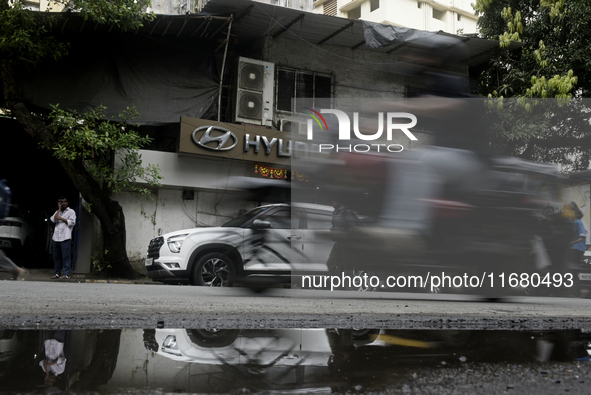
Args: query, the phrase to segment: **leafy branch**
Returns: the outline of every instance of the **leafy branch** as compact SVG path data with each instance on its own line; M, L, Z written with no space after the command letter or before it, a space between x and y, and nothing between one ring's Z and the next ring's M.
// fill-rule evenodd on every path
M130 190L144 196L149 196L149 188L161 186L159 182L162 178L159 165L143 166L139 149L149 144L153 140L148 136L141 136L130 123L131 120L137 118L138 114L136 108L128 108L118 116L123 121L106 120L106 107L101 105L85 113L64 110L54 105L48 118L51 122L49 126L50 131L54 134L55 140L51 147L46 144L41 144L46 148L52 150L56 159L81 162L90 175L106 190L110 193L117 193L123 190Z

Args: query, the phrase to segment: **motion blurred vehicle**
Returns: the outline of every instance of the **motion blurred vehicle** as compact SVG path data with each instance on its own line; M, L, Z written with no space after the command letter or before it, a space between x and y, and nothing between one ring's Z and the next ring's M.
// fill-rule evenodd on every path
M366 270L385 276L441 274L474 276L495 280L500 273L524 273L563 272L565 268L563 261L573 225L555 207L560 206L558 193L560 175L554 166L529 162L518 158L487 155L467 149L431 146L393 156L351 153L340 153L333 158L317 162L307 161L297 170L322 175L324 183L342 198L345 205L366 216L367 225L339 235L330 235L347 246L349 260ZM493 297L520 292L520 287L501 287L498 280L495 287L488 282L472 291ZM533 240L537 237L541 240L541 247L547 259L543 260L533 251Z
M147 257L145 263L148 276L156 280L166 282L177 281L206 286L231 286L238 279L272 276L279 281L289 282L292 270L326 271L326 263L334 241L318 242L317 233L328 233L331 225L333 207L311 204L272 204L255 208L219 227L209 227L178 230L150 240Z

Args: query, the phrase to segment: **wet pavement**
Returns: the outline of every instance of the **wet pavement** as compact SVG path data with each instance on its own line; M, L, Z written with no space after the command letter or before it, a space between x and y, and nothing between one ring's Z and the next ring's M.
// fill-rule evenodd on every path
M13 303L4 298L3 320L0 326L0 394L34 394L57 393L84 394L246 394L324 393L419 394L522 394L591 393L591 328L588 324L577 327L575 311L589 311L587 300L562 298L528 298L497 304L483 303L474 298L463 299L459 321L452 327L426 330L413 328L412 320L425 326L425 322L404 314L384 322L384 313L359 320L363 313L380 306L402 313L414 309L425 313L428 308L448 311L447 302L453 302L455 297L443 295L424 295L415 297L362 294L366 308L357 307L350 297L356 293L328 293L334 297L317 301L318 306L328 303L339 328L323 327L321 322L300 317L306 328L284 328L299 315L279 316L277 312L259 321L244 308L261 302L272 310L273 296L283 299L293 291L281 290L261 295L247 294L245 290L203 289L199 287L146 286L158 284L146 278L135 280L111 279L98 275L75 275L69 280L50 280L52 269L33 269L21 285L8 280L3 285L4 297L16 296L18 291L29 292L31 300L39 297L32 294L30 285L39 283L34 292L51 282L59 285L47 287L62 296L62 300L51 296L47 306L61 305L64 300L73 300L67 291L97 301L109 309L108 325L96 326L74 310L102 309L98 305L86 307L83 297L77 296L79 306L68 303L71 319L53 317L51 326L37 315L33 326L44 330L30 329L19 313L8 319ZM247 320L229 319L229 323L241 321L240 326L202 329L193 325L206 319L220 323L228 316L192 308L193 316L177 305L188 297L198 304L235 306ZM137 308L164 303L160 290L177 304L176 315L157 306L154 314L131 322L135 327L127 328L123 321L136 308L134 300L119 297L118 290L128 290L143 302ZM473 306L498 317L493 321L468 315ZM291 307L300 306L303 314L308 298L299 297L289 300ZM380 324L374 329L351 329L362 322ZM512 314L527 312L527 319L512 319ZM469 330L470 326L480 323L488 330ZM172 325L186 318L192 327ZM121 314L116 313L117 300L123 301ZM558 316L552 309L563 310L562 325ZM155 324L138 330L138 322ZM0 281L10 279L5 273L0 273ZM359 312L344 315L348 308ZM28 299L24 295L18 299L26 304Z
M62 393L82 394L247 393L407 393L411 394L526 393L548 394L561 392L588 393L591 389L591 368L588 351L591 334L580 330L558 331L414 331L374 329L278 329L272 330L150 328L142 330L122 330L0 331L0 394ZM47 363L50 352L58 361L52 365Z

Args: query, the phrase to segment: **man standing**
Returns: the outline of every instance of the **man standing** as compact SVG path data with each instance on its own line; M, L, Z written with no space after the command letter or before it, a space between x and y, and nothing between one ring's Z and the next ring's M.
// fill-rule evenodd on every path
M51 221L55 223L53 238L54 274L50 279L58 279L63 269L63 274L62 279L69 279L71 266L71 234L76 222L76 212L68 207L68 200L63 196L58 199L58 209L51 218Z
M45 346L45 360L40 361L39 365L46 374L45 377L45 384L50 387L55 385L57 376L65 372L66 364L66 360L64 352L65 336L65 330L50 330L45 333L44 348Z

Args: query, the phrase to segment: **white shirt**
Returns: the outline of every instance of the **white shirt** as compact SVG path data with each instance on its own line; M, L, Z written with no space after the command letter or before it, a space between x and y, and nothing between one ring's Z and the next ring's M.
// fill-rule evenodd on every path
M59 215L67 220L67 223L61 220L55 221L55 215L59 213L57 210L51 218L52 222L56 223L53 236L53 241L60 242L71 239L71 232L75 225L76 221L76 212L68 207L66 210Z
M38 363L45 372L49 371L57 376L65 371L66 359L63 350L64 344L54 339L47 339L44 343L45 347L45 351L46 359ZM43 365L44 362L53 363L55 360L55 364L47 366L47 371Z

